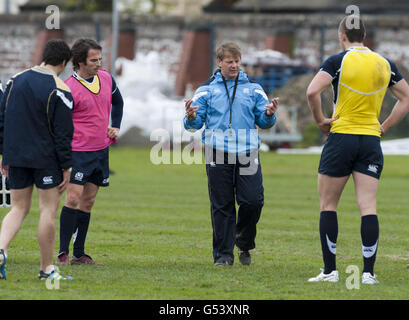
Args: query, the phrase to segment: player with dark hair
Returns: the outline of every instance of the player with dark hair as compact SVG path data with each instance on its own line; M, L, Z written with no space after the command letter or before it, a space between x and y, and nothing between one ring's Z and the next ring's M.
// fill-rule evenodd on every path
M403 118L409 110L409 87L393 62L372 51L363 45L366 32L362 19L357 16L347 16L340 23L338 33L343 52L330 57L325 61L307 89L308 103L318 127L324 134L329 135L323 149L318 171L318 190L320 197L320 218L319 227L324 266L322 272L316 277L310 278L309 282L326 281L335 282L339 280L336 268L336 246L338 231L337 206L346 183L352 174L355 186L356 199L361 216L361 230L363 265L362 284L378 284L374 271L374 267L378 245L379 231L376 202L378 184L383 167L383 156L379 138ZM322 114L320 93L332 83L334 91L334 104L332 118L327 118ZM381 125L378 120L385 94L388 87L398 100L389 116Z
M56 214L62 193L65 189L69 179L72 162L71 147L73 132L72 113L73 101L70 90L58 76L62 73L71 57L71 50L63 40L50 40L45 46L42 64L24 71L12 77L6 87L0 107L0 151L2 155L1 174L7 177L10 184L12 208L4 218L2 222L0 236L0 279L6 279L5 265L7 261L8 247L20 228L24 219L30 210L34 183L37 188L40 216L38 227L38 240L40 248L41 262L39 279L45 279L64 280L73 278L61 276L53 265Z
M73 56L72 61L74 71L76 71L80 69L80 63L87 65L88 51L90 50L102 51L102 48L98 43L91 39L81 39L76 41L72 48L72 52Z
M71 264L96 264L92 258L84 252L85 242L90 220L91 211L95 201L99 187L107 187L109 183L109 145L115 142L119 133L123 110L123 100L120 92L112 76L106 71L101 69L102 49L97 42L91 39L78 39L72 47L73 56L74 74L66 80L66 84L70 87L74 101L73 117L74 133L72 144L73 156L73 166L69 184L68 184L65 204L61 211L60 222L60 248L57 263L63 265L68 264L69 245L74 232L75 234L73 253Z

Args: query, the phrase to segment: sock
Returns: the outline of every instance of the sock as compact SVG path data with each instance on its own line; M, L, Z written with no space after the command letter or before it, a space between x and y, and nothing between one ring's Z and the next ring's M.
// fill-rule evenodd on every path
M77 226L76 237L74 243L74 250L73 255L77 258L81 257L84 253L84 249L86 237L90 220L90 214L92 213L87 213L80 210L77 210L78 214L77 215Z
M50 265L48 266L47 266L45 270L43 271L48 274L52 273L55 269L54 265Z
M321 244L323 256L324 266L324 273L328 274L335 270L336 270L336 244L338 232L338 227L337 216L336 211L322 211L320 214L320 221L319 225Z
M0 249L1 250L3 250L3 253L5 258L7 259L7 254L4 250L5 249Z
M362 217L361 222L361 228L362 250L364 266L363 272L369 272L374 276L374 265L375 263L378 244L379 232L379 225L377 215L367 215Z
M76 221L77 211L76 209L68 208L70 207L63 206L60 217L60 253L62 252L69 253L69 247L71 239L74 229Z

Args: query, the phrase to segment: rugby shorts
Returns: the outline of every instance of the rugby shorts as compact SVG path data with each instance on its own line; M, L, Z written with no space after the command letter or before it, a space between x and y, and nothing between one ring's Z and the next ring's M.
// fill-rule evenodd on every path
M62 169L42 169L34 168L16 167L10 166L9 171L9 176L8 181L10 189L22 189L31 186L35 184L38 189L49 189L53 188L57 186L63 181Z
M383 155L380 143L380 138L376 136L347 134L335 133L331 133L328 138L325 144L322 152L318 171L319 173L334 177L341 177L349 175L354 171L356 171L373 177L379 180L383 167Z
M72 159L73 163L72 168L70 179L70 183L81 185L84 185L88 182L92 183L98 186L104 187L109 186L109 147L101 150L95 151L72 151Z

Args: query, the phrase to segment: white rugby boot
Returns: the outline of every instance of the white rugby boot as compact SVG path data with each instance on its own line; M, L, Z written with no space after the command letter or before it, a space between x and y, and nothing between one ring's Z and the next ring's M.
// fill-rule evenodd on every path
M321 269L321 273L318 276L311 278L308 279L308 282L319 282L323 281L328 282L338 282L339 280L338 272L339 271L335 270L328 274L324 274L324 269Z
M362 275L362 284L369 284L371 285L375 284L379 284L379 282L376 278L376 276L374 273L373 277L370 272L364 272Z

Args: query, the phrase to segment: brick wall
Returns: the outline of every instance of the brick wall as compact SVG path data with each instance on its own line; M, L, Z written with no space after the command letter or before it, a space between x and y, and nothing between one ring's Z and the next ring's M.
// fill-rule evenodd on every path
M337 25L343 15L322 15L316 14L308 15L278 15L254 14L250 15L214 14L205 14L199 18L152 16L137 16L125 15L121 17L121 25L134 25L136 42L129 41L135 51L168 50L172 59L172 70L176 73L180 66L180 59L182 55L182 47L186 26L215 24L215 46L226 40L236 41L242 48L244 54L253 49L262 49L275 44L271 37L277 30L290 29L291 46L287 43L279 48L291 48L293 56L301 59L307 64L316 67L320 64L320 52L321 24L325 25L325 37L324 58L340 50L337 38ZM31 66L32 58L35 53L37 34L43 29L47 15L42 13L36 14L25 13L15 16L0 15L0 79L5 81L13 74ZM372 35L375 50L391 59L404 64L409 68L409 15L383 15L366 17L367 28ZM96 26L98 21L100 41L103 49L105 68L109 67L109 58L111 27L110 15L102 14L89 15L74 13L61 13L61 26L64 32L64 37L70 45L79 37L89 37L96 38L97 31ZM195 78L196 83L201 80Z

